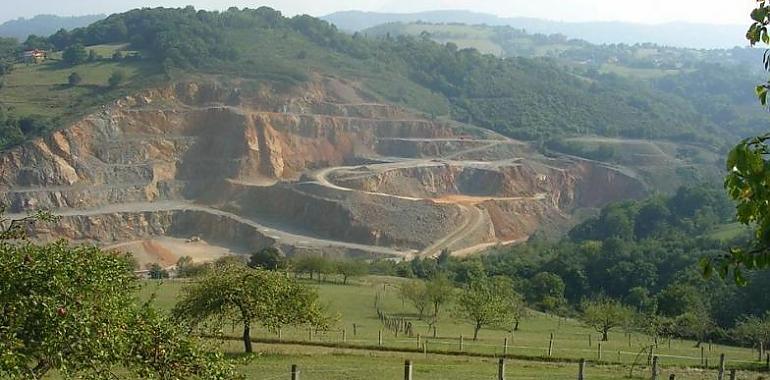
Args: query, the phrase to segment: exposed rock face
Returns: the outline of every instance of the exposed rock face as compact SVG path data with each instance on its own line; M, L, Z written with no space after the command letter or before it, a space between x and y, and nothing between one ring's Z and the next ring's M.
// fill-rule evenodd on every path
M62 130L0 154L0 202L9 205L12 213L46 207L67 215L58 226L36 232L40 238L64 238L110 243L160 235L195 236L251 249L272 245L340 252L384 252L376 247L389 247L391 254L431 253L442 248L462 249L492 242L525 238L543 223L564 223L566 212L577 207L596 207L613 200L644 195L643 187L631 177L609 167L582 161L544 159L525 145L479 129L422 118L396 107L368 102L353 85L334 79L323 79L303 87L279 92L265 86L247 95L238 90L212 84L182 83L120 100ZM272 238L267 229L256 228L245 219L266 220L276 227L340 243L303 243L301 238ZM227 215L198 210L178 209L151 210L157 202L193 200L232 213ZM119 213L110 207L124 205ZM372 164L343 167L368 162Z

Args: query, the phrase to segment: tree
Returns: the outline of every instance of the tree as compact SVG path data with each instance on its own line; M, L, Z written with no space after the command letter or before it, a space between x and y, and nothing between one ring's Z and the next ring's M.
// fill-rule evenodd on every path
M176 266L176 276L180 278L191 277L199 270L198 265L194 264L193 259L189 256L183 256L178 259Z
M167 270L166 270L157 263L154 263L147 266L149 272L148 275L150 279L157 280L164 279L169 277L169 274Z
M88 52L88 59L87 57L88 62L94 62L100 59L98 54L97 54L95 50L91 49Z
M128 371L136 377L226 379L235 377L232 367L218 354L209 353L179 327L147 305L134 304L137 285L131 261L124 256L104 252L92 246L70 246L64 242L41 246L26 242L0 241L0 303L4 311L0 314L0 371L1 378L40 379L54 369L66 378L111 378Z
M20 219L12 219L5 216L6 206L0 202L0 242L11 240L21 240L26 239L26 231L38 222L49 223L57 221L58 217L54 215L49 211L41 210Z
M650 296L649 290L643 287L635 287L630 289L624 300L626 304L634 308L637 313L646 313L650 314L656 312L657 308L656 300Z
M433 308L431 318L428 324L432 327L435 327L439 319L442 308L451 301L453 297L454 287L450 280L443 274L436 275L426 283L426 291L430 304Z
M72 72L69 76L68 78L68 82L69 86L73 87L79 85L82 81L82 79L80 75L76 72Z
M238 265L224 265L214 268L198 282L184 288L182 299L173 310L173 315L178 319L189 323L191 327L217 330L222 328L224 323L240 324L244 327L242 336L245 352L249 353L253 352L250 335L251 327L255 322L274 332L286 325L300 325L305 324L317 327L325 327L328 321L318 301L317 292L280 273Z
M729 196L737 202L737 218L740 223L754 226L754 238L746 247L737 247L730 249L729 253L715 259L705 259L703 263L705 276L709 276L716 270L723 279L731 273L736 284L746 284L744 270L764 269L770 267L770 208L766 206L770 200L770 189L768 189L766 178L770 177L770 133L743 140L729 152L726 162L727 176L724 183ZM752 46L760 42L766 45L770 44L770 34L767 29L770 24L770 5L765 1L757 0L757 5L750 15L752 23L746 35ZM762 106L768 106L768 91L770 91L770 81L756 86L756 93ZM770 55L765 53L763 60L765 70L770 70Z
M308 273L312 280L314 274L317 274L317 281L321 283L323 275L330 273L333 269L332 263L327 259L322 256L316 255L297 256L294 260L294 268L297 273Z
M286 266L286 261L285 256L277 247L268 247L255 252L251 256L248 265L253 268L263 268L269 270L274 270L284 269Z
M608 334L612 329L626 325L633 317L633 311L616 300L611 299L604 297L600 297L595 299L584 301L582 305L583 314L582 319L586 324L602 334L602 341L608 341Z
M117 87L125 81L125 74L124 72L120 70L116 70L115 72L114 70L108 80L108 84L110 88L115 88Z
M657 297L658 311L662 316L675 317L703 307L704 301L699 290L691 285L674 283L668 286L659 293Z
M88 56L87 52L82 44L73 44L64 50L62 57L63 61L67 64L71 66L79 65L87 61Z
M355 260L349 259L347 260L341 260L334 263L335 272L343 277L343 284L347 285L348 279L351 277L356 277L361 276L367 273L366 263L359 260Z
M700 308L695 310L689 311L677 317L675 321L679 335L695 338L697 342L695 347L700 347L710 333L711 334L715 328L715 323L705 308Z
M565 303L564 297L565 285L563 280L557 274L546 272L541 272L532 277L527 288L527 298L529 303L538 305L546 310L555 310Z
M471 322L474 327L473 341L477 340L479 331L484 327L491 326L509 326L514 323L515 319L513 306L517 304L519 298L513 290L513 285L510 279L502 277L495 278L480 278L473 281L467 288L460 291L456 301L455 315L459 319Z
M422 320L424 317L425 311L431 304L431 300L428 294L426 284L421 280L411 280L400 284L399 289L401 297L409 301L415 308L418 312L419 319Z
M762 345L770 348L770 313L765 313L764 317L749 316L745 317L736 324L731 333L735 338L746 343L754 344L756 346Z

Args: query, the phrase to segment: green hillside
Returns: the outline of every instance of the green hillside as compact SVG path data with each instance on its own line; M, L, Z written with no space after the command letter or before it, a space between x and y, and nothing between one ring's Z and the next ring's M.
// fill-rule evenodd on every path
M692 101L683 96L663 92L651 85L613 75L597 75L553 60L537 58L501 59L448 44L443 45L422 37L374 38L340 33L326 22L307 16L288 18L269 8L207 12L188 9L144 9L113 15L86 28L59 32L44 40L32 38L18 47L6 40L0 62L7 62L0 97L5 115L0 137L6 147L62 125L73 117L84 114L92 107L150 83L160 85L160 74L165 80L204 75L275 83L288 86L306 82L314 72L359 81L373 99L400 104L434 116L448 116L522 139L542 140L560 136L591 135L645 138L683 139L721 146L726 139L735 139L732 131L720 128L713 120L698 113ZM40 47L60 51L77 44L87 46L128 44L128 48L141 53L134 61L116 63L130 75L120 89L65 88L64 73L81 70L87 79L101 76L93 71L114 69L103 62L72 65L53 60L40 65L27 66L11 63L23 48ZM21 120L32 115L44 118L46 127L27 128ZM32 76L51 79L41 84L27 79Z
M442 44L452 43L461 48L472 48L484 53L505 57L545 58L568 66L579 76L608 82L610 78L639 81L659 92L683 100L705 118L702 127L712 133L716 130L731 131L737 135L744 136L760 133L768 128L766 114L758 107L752 90L755 84L764 80L760 67L762 49L743 48L704 50L669 47L650 44L624 44L598 45L556 34L534 34L507 26L416 23L389 23L373 27L360 32L370 37L392 37L407 36L428 38Z

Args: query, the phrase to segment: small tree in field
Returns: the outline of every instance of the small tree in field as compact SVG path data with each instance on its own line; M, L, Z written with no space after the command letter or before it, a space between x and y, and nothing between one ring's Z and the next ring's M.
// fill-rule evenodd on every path
M431 305L431 301L429 297L425 283L420 280L412 280L399 285L400 296L409 301L415 308L418 312L419 318L421 321L424 317L426 309Z
M675 318L675 323L679 334L683 336L688 336L696 339L696 343L695 347L700 347L707 337L709 335L714 332L716 324L711 318L707 310L703 307L698 307L684 313Z
M586 324L602 334L602 341L608 341L608 335L611 330L615 328L627 325L634 315L633 311L619 302L605 297L600 297L593 300L584 301L582 305L583 313L583 319Z
M269 247L259 250L251 255L248 265L253 268L261 268L274 271L286 268L286 260L285 255L277 248L273 247Z
M190 285L184 289L182 298L173 310L173 314L180 320L188 322L193 327L218 330L227 322L244 326L242 336L245 352L252 353L250 333L253 324L258 323L275 332L283 326L305 324L317 327L326 327L327 320L318 301L318 295L314 290L299 283L281 273L249 268L241 265L224 265L215 267L197 283Z
M334 268L330 260L322 256L316 255L308 255L304 256L295 257L292 264L294 269L297 273L307 273L312 280L314 274L317 274L317 279L318 283L321 283L324 275L332 272Z
M154 263L147 266L149 272L148 275L150 279L158 280L163 279L169 278L169 272L157 263Z
M739 321L731 332L734 337L746 343L754 344L757 348L761 344L765 347L770 348L770 313L766 313L763 317L749 316Z
M119 86L125 81L126 77L125 73L124 72L120 70L116 70L115 72L114 70L108 80L108 86L111 88L115 88Z
M468 288L461 291L457 297L455 313L457 318L471 322L474 327L473 341L477 340L479 331L484 327L493 326L510 326L515 320L513 305L517 302L517 296L513 290L513 285L510 279L500 277L491 279L487 278L476 279Z
M454 297L454 287L452 283L445 275L440 274L435 276L426 283L426 293L431 306L432 306L432 313L431 318L428 322L430 327L435 327L440 317L440 314L443 309Z
M74 87L78 85L82 82L82 78L81 77L77 72L74 72L70 74L68 78L68 82L69 86Z
M334 265L335 272L343 277L343 284L347 285L349 277L357 277L362 276L367 273L367 267L365 262L358 260L343 260L335 262Z
M88 54L82 44L73 44L65 49L62 56L62 60L67 64L73 66L85 63L88 57Z
M513 331L518 331L521 321L528 318L530 315L530 311L527 307L524 297L517 293L513 292L508 300L512 318L513 318Z

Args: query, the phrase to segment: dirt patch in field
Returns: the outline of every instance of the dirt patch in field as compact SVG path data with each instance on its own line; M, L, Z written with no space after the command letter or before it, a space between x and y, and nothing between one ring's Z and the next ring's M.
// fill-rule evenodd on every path
M189 242L185 239L166 237L157 237L159 238L131 241L107 247L107 249L120 251L132 254L142 269L151 264L159 264L164 267L174 266L182 256L188 256L192 258L194 263L200 263L211 262L221 257L239 253L233 251L228 248L209 244L202 240Z

